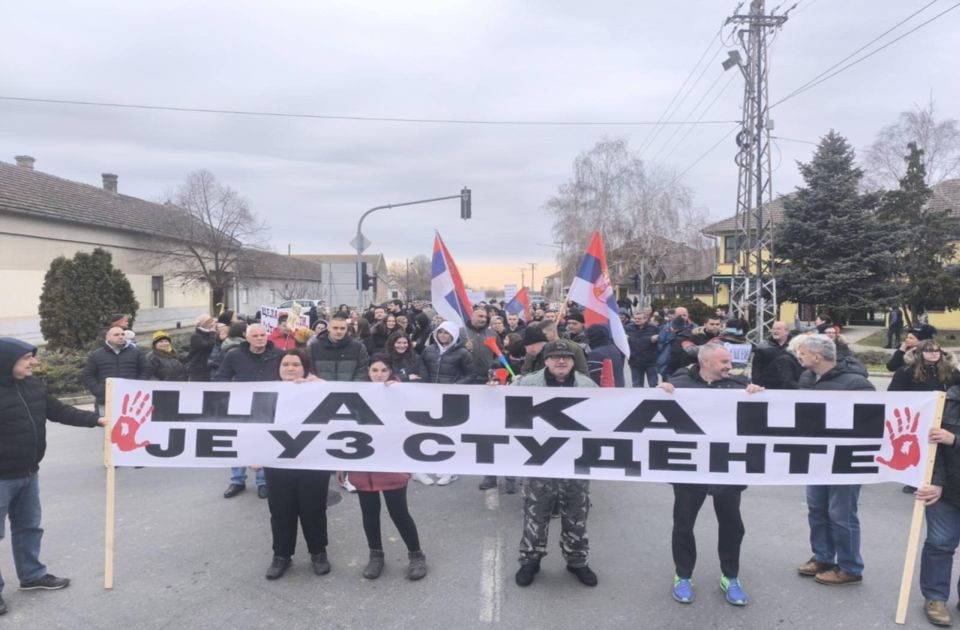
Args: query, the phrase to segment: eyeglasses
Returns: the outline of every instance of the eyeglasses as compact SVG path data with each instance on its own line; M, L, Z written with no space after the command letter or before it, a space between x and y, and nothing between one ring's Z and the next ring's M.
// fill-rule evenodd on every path
M942 350L938 348L936 349L926 349L922 351L925 353L940 353L941 351Z

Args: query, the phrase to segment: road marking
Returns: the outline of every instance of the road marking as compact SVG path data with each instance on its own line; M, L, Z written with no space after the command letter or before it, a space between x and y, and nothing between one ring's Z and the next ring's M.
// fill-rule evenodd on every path
M497 537L484 538L483 543L481 586L481 602L479 618L481 622L490 623L498 623L500 618L500 606L502 582L501 573L502 556L499 532Z
M495 511L499 511L499 493L497 487L486 491L485 502L487 510Z

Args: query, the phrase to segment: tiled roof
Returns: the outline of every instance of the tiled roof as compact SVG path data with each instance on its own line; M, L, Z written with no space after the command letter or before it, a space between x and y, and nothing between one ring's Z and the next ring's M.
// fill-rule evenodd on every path
M322 282L322 267L318 264L296 257L278 254L272 252L249 249L244 249L241 258L241 275L265 279L278 279Z
M0 161L0 211L4 211L72 222L155 235L169 234L167 230L171 216L179 212L175 207L146 201L138 198L111 192L99 187L69 180L31 169Z
M950 209L955 217L960 218L960 179L951 179L942 182L931 187L933 194L928 204L928 208L935 209ZM765 216L769 217L771 227L776 225L783 219L783 199L796 193L790 193L790 195L781 196L765 206ZM736 228L735 217L730 217L709 225L702 230L703 234L718 235L734 232Z

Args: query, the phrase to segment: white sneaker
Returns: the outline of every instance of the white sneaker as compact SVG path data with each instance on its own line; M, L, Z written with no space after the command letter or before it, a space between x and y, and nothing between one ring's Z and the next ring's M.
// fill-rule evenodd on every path
M443 474L439 475L435 483L440 486L444 486L449 484L458 479L457 475Z
M356 493L357 491L356 487L351 483L348 476L344 478L344 481L342 487L350 493Z
M434 484L434 480L427 474L423 473L412 473L412 479L424 485L430 486Z

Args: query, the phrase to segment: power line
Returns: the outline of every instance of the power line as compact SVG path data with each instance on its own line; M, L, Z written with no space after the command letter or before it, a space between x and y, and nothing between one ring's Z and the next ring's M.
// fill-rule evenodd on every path
M736 78L737 74L732 74L727 82L715 96L712 100L701 113L698 120L703 118L724 93ZM664 162L682 145L694 130L695 126L691 125L677 143L675 143L667 154L663 158ZM673 135L675 135L680 128L678 127Z
M683 91L686 85L694 74L702 61L713 46L714 42L721 34L722 30L722 25L711 39L698 60L690 71L685 79L672 98L665 109L661 114L657 121L657 125L665 118L676 100ZM641 142L638 151L642 151L654 129L651 129Z
M714 144L710 147L685 168L675 177L671 183L671 186L683 178L683 176L693 168L708 155L712 152L735 131L740 127L741 123L739 120L735 125Z
M960 5L960 3L955 4L945 10L867 54L829 74L827 73L894 30L936 2L938 0L932 0L931 2L894 25L843 59L836 63L771 105L771 108L814 87L869 58L893 44L932 22Z
M810 141L785 137L781 136L772 136L770 137L779 140L791 142L800 143L816 146L818 146L818 143Z
M307 114L283 112L169 106L41 98L6 96L0 95L0 100L7 101L40 103L157 111L247 116L374 122L424 124L530 126L650 126L654 125L727 124L735 121L723 120L701 121L695 123L688 121L661 122L643 121L530 121L508 120L452 119L385 117L373 117L348 115Z

